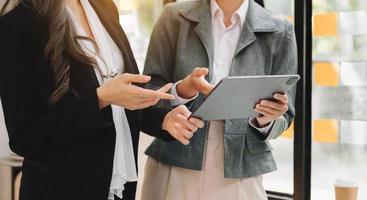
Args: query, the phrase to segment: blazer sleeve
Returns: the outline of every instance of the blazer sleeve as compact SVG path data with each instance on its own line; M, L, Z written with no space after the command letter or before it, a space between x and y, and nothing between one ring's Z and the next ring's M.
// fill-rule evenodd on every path
M290 22L286 21L285 30L279 48L274 56L274 62L273 67L271 73L272 75L276 75L297 74L297 48L295 34L293 26ZM296 86L288 93L289 101L288 105L289 109L282 117L275 121L274 120L273 126L268 135L255 134L258 139L265 142L270 140L275 139L282 135L282 133L288 129L292 123L294 119L295 115L295 106L296 90ZM251 128L253 132L257 131L253 128Z
M91 91L79 97L71 99L63 99L54 105L50 105L46 103L48 99L44 99L41 94L42 86L40 79L47 78L45 66L37 66L34 61L43 55L34 52L41 52L38 47L35 24L30 24L27 26L23 24L14 31L8 30L1 33L0 57L1 63L0 72L1 76L0 85L0 92L6 126L8 131L10 148L16 153L24 157L29 157L59 148L77 141L83 138L88 137L92 134L102 134L101 131L95 131L108 125L102 112L99 108L99 105L96 90Z

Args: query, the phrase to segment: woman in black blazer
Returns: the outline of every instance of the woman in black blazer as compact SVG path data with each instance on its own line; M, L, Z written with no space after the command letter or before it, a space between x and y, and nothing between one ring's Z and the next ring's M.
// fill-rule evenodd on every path
M107 200L112 173L116 133L111 112L111 104L126 108L126 114L130 127L135 157L137 159L137 147L140 130L165 140L180 139L188 140L197 129L203 125L199 120L187 120L189 113L186 107L179 107L171 111L148 107L157 103L159 99L169 99L172 97L165 93L171 85L166 86L158 91L145 90L131 83L145 83L149 81L149 77L138 75L139 72L126 36L119 24L117 9L112 0L89 0L99 19L121 52L125 68L124 74L118 75L101 87L95 73L93 60L84 53L76 41L80 38L74 34L74 29L65 11L64 0L24 0L11 11L0 18L0 92L11 149L24 158L20 200ZM123 199L135 199L136 182L125 184Z

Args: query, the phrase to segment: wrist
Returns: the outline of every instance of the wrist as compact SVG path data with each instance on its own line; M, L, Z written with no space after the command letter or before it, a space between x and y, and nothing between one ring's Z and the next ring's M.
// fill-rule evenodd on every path
M97 95L100 109L102 109L112 104L108 102L108 96L105 90L106 89L102 87L98 87L100 88L97 88Z
M264 120L258 119L260 118L255 118L254 122L257 127L260 128L264 128L270 125L271 122L269 122Z
M194 97L198 92L195 88L191 87L189 80L185 79L184 80L177 84L176 87L177 94L182 98L186 99L190 99Z

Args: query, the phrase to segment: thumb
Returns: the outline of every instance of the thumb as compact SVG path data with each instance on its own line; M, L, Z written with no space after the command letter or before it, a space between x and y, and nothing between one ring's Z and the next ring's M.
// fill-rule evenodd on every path
M195 68L192 73L193 76L198 77L205 76L209 73L209 69L207 68Z
M204 91L203 92L207 97L215 87L215 85L213 85L207 82L205 82L202 86Z
M122 80L126 83L146 83L150 81L151 79L151 77L149 76L137 74L133 74L125 73L123 74L122 75Z

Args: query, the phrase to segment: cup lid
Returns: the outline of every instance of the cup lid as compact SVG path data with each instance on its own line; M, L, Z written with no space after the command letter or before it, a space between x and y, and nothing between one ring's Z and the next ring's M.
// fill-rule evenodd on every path
M351 188L358 187L358 185L355 181L346 179L336 179L335 184L334 182L334 186L339 187L344 187Z

